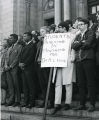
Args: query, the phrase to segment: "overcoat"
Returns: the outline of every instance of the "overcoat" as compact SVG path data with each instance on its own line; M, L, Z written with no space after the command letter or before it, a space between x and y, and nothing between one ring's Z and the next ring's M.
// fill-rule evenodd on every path
M55 76L56 80L54 79L53 78L53 82L56 81L56 86L59 85L64 85L71 84L71 83L76 81L76 70L74 62L75 58L75 52L72 48L71 50L71 45L73 42L76 36L74 33L70 32L71 35L73 39L71 39L69 43L68 58L67 67L59 68L58 67L55 71L54 69L54 73L56 70L56 78Z

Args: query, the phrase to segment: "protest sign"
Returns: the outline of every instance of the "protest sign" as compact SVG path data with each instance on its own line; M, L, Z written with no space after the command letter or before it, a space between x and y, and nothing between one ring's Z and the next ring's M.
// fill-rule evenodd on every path
M43 49L42 53L41 66L42 67L67 67L68 54L71 38L72 40L72 37L70 33L54 33L52 34L47 34L44 39Z

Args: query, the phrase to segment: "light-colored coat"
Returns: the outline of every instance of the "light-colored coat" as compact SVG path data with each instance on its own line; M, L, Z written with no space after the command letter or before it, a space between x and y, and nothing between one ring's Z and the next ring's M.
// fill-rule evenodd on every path
M70 42L70 45L68 55L68 66L67 67L59 68L54 68L54 74L53 72L54 77L53 78L53 83L55 79L54 80L55 76L55 71L56 73L56 86L59 85L64 85L71 84L71 83L76 81L76 70L75 65L73 61L75 60L75 53L73 49L71 49L71 45L73 42L75 38L75 34L71 33L71 35L72 35L74 39L73 38Z

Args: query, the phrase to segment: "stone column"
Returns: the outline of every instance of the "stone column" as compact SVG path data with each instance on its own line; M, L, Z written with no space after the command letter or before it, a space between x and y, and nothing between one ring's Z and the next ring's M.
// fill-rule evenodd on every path
M31 28L30 23L30 11L32 0L25 0L26 6L26 30L29 31L30 31Z
M55 0L55 24L58 25L61 20L61 0Z
M77 16L87 18L88 14L87 1L88 0L79 0L79 15Z
M70 19L70 0L64 0L64 20Z

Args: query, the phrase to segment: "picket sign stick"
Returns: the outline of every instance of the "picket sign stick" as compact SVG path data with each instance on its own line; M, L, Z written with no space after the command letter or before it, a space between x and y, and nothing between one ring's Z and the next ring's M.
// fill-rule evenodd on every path
M41 120L46 120L46 116L47 106L49 94L50 89L51 81L53 70L53 68L50 68L50 71L48 83L46 96L45 103L44 111L43 115L43 119Z

